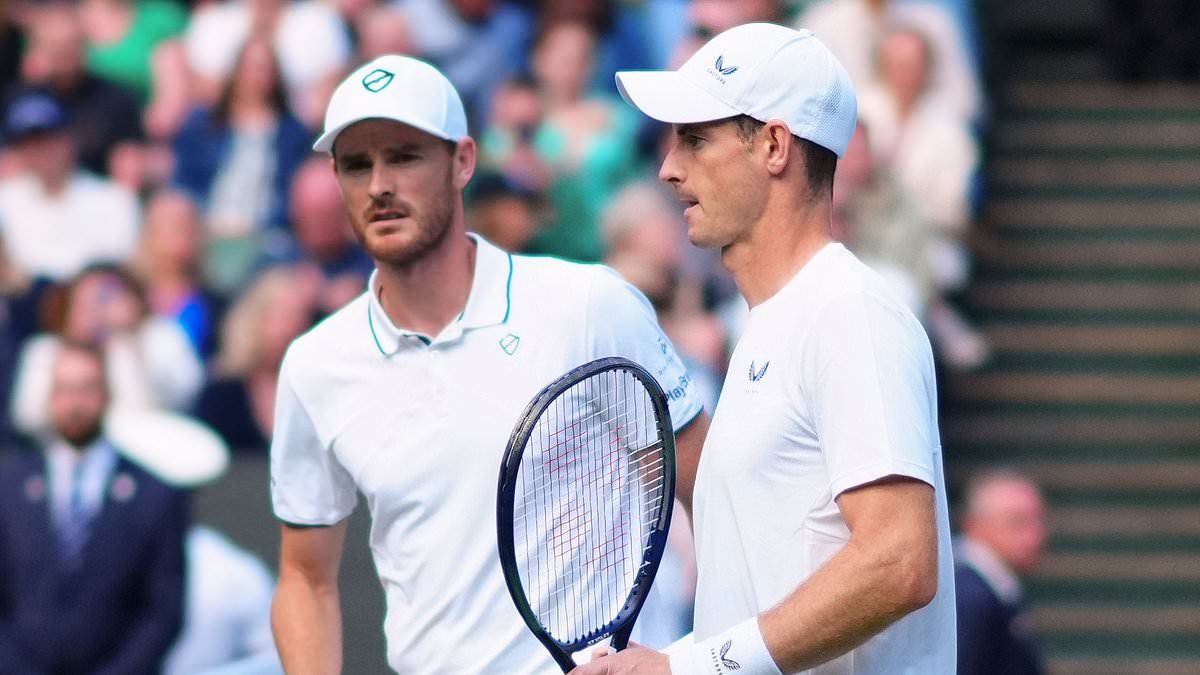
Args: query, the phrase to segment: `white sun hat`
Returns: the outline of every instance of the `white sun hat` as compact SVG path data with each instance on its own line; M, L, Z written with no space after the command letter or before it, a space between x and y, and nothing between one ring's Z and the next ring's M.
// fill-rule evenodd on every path
M751 23L733 27L713 37L676 71L624 71L616 74L617 87L624 99L655 120L676 124L698 123L745 115L763 122L776 118L786 123L791 133L826 148L842 157L857 122L857 106L854 88L844 67L812 32L766 23Z
M468 134L465 111L460 97L451 82L433 66L421 60L401 55L384 55L358 68L337 86L327 107L323 132L312 147L319 152L331 152L337 136L352 124L368 119L387 119L406 124L443 139L457 142Z

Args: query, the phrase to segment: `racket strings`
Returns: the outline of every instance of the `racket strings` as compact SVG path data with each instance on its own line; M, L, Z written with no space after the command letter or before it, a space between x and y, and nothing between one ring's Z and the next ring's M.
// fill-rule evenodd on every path
M551 403L538 422L523 456L514 503L514 540L521 579L534 612L550 634L564 643L577 640L604 627L618 616L642 568L650 534L664 507L665 473L661 433L648 392L634 376L624 371L604 371L571 387Z

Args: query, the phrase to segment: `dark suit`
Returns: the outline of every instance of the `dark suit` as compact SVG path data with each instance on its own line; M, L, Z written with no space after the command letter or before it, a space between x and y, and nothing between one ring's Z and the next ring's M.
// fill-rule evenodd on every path
M1041 661L1031 629L1030 620L1023 603L1013 605L1004 603L978 572L971 566L959 563L955 573L958 631L958 675L1042 675Z
M185 575L183 545L188 518L187 498L124 459L118 459L100 510L94 517L80 563L72 568L62 561L50 515L45 460L36 452L11 457L0 465L0 675L157 675L163 658L175 639L182 623Z

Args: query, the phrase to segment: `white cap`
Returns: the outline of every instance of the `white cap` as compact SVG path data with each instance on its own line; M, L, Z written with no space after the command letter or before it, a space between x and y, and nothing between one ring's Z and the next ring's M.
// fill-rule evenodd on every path
M763 122L776 118L786 123L791 133L828 149L842 157L857 122L857 102L849 75L825 45L810 32L767 23L750 23L731 28L713 37L676 71L629 71L616 73L616 84L624 99L653 119L674 124L698 123L745 115Z
M450 141L458 141L467 135L467 124L463 104L455 88L443 74L429 64L414 58L398 55L384 55L358 68L339 84L332 96L326 111L324 131L313 145L314 151L331 152L337 136L345 129L353 124L366 119L384 119L393 120Z

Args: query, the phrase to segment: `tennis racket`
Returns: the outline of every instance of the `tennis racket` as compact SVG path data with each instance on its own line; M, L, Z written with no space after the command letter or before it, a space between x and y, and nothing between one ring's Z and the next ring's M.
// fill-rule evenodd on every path
M508 590L525 623L565 673L576 666L571 655L612 636L611 648L623 649L649 590L665 548L674 497L675 463L674 437L666 397L652 375L638 365L624 358L604 358L580 366L548 385L527 406L510 437L499 476L497 515L499 557Z

